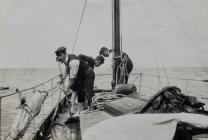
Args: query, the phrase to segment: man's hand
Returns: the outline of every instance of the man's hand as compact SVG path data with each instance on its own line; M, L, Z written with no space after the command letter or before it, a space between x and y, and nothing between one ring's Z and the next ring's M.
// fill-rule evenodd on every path
M57 84L61 85L65 82L64 81L62 78L61 80L57 82Z
M63 91L66 96L66 97L70 97L72 95L73 91L71 89L69 90L63 90Z
M60 76L59 74L60 82L59 80L58 84L62 85L64 82L66 78L65 74L63 77L62 73Z
M69 91L64 89L62 90L65 95L67 95Z
M73 91L70 89L69 89L62 87L62 92L65 94L71 94Z

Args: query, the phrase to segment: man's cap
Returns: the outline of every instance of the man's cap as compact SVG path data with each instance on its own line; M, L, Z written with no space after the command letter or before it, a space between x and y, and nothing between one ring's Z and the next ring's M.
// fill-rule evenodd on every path
M99 61L101 65L102 64L103 64L105 59L104 58L104 57L100 55L95 58L97 62L98 61Z
M103 46L100 50L99 54L101 55L102 54L106 51L108 51L108 48L104 47Z
M58 55L62 53L65 53L66 55L66 48L62 46L63 47L59 47L55 52L56 55Z

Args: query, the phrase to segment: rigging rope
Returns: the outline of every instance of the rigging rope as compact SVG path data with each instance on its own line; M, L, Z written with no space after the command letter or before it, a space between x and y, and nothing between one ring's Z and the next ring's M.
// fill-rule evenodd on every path
M129 74L127 68L128 59L126 57L122 58L121 56L121 62L117 69L116 75L117 74L116 78L116 82L117 84L121 84L125 82L126 78L125 80L126 76L125 78L126 74L128 77ZM118 77L118 72L119 70L120 72L120 77ZM120 79L118 81L117 77L118 78Z
M157 51L159 55L158 56L160 59L161 62L163 59L161 59L161 55L162 57L161 52L159 45L160 46L162 46L159 39L158 40L154 33L152 28L151 27L151 31L155 41L155 46L154 44L155 48L159 51ZM169 85L168 74L167 75L167 70L163 63L162 64L162 69L165 75L167 83L167 85ZM150 18L150 16L147 11L147 15L149 19L149 23L150 27L151 25L150 22L151 24Z
M133 81L129 83L134 83L138 80L137 79L141 77L141 74L137 74L136 78L133 80L131 80Z
M153 36L152 28L149 22L150 22L149 19L150 21L150 17L148 12L143 4L139 4L142 5L143 15L144 13L144 17L145 21L144 19L146 25L147 25L149 33L152 39L153 39L154 35ZM159 75L158 79L159 77L159 82L162 87L162 82L160 76L160 70L158 64L158 58L155 52L155 46L152 42L151 40L151 44L152 52L155 58L155 60L154 58L157 72L158 76Z
M81 17L77 30L74 42L73 44L72 53L74 52L74 48L76 44L78 37L81 25L84 15L85 9L86 9L87 1L88 0L85 0L84 8L83 9Z

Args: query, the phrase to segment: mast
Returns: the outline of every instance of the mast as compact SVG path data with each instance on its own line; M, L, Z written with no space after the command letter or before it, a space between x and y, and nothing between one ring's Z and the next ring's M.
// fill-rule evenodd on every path
M121 56L120 47L120 0L113 0L112 3L112 25L113 23L112 28L112 52L113 73L112 88L114 89L117 84L118 79L120 76L120 72L121 71L117 70L119 65L121 61L121 59L120 54Z

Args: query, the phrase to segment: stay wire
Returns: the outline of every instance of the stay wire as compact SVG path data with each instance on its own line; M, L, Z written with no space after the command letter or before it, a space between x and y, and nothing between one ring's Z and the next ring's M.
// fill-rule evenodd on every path
M161 41L158 39L157 38L154 33L152 29L152 31L154 36L155 42L155 46L158 51L157 51L159 55L160 56L158 56L161 62L163 59L161 59L161 55L162 57L161 52L161 51L159 47L160 46L162 46ZM166 77L167 85L169 85L169 80L166 67L165 68L163 61L161 65L163 66L161 66L165 76Z
M83 7L82 13L79 24L77 30L75 37L75 38L73 45L72 52L73 54L74 50L78 37L81 25L81 24L83 20L84 15L87 4L87 0L85 0L84 9Z
M143 4L139 4L142 5L143 15L144 13L144 17L145 21L144 19L146 26L147 24L148 30L148 31L152 39L154 38L154 37L151 25L150 24L150 17L148 12L149 11L144 9L146 9L144 5ZM159 77L159 82L162 87L162 81L160 77L160 70L158 64L158 58L155 52L155 47L156 47L151 41L151 44L152 52L155 58L155 60L154 58L157 72L158 76L159 75L158 79Z

